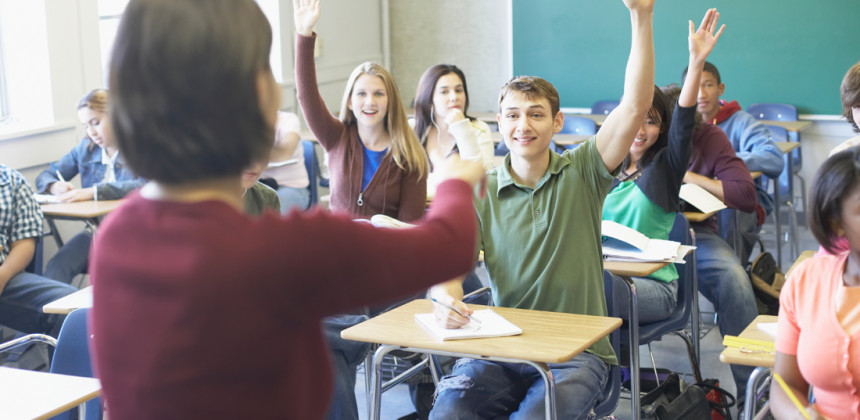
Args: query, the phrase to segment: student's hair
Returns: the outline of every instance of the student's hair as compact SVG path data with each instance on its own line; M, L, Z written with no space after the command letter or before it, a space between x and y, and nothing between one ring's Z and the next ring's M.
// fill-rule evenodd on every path
M419 80L416 92L414 105L415 111L415 121L414 132L422 144L427 140L423 138L425 132L433 123L433 98L438 80L443 76L450 74L456 74L461 80L465 97L465 106L463 110L464 115L471 120L475 119L468 116L467 112L469 103L469 97L465 75L462 70L455 65L447 64L437 64L427 69L423 74Z
M107 114L109 105L108 98L108 91L105 89L98 88L100 89L95 89L86 94L78 103L77 110L84 108L88 108L94 111L101 112ZM99 146L90 139L90 141L87 145L88 150L92 151ZM89 139L88 134L87 137Z
M647 114L648 118L660 125L660 129L658 137L656 141L645 153L637 163L637 169L645 168L656 153L668 145L668 132L672 117L673 108L673 104L667 96L662 91L659 87L655 85L652 105ZM631 155L628 153L623 162L622 169L627 169L630 164Z
M670 107L674 107L674 105L678 102L682 87L676 83L672 83L661 87L660 89L666 96L669 101ZM702 117L700 112L696 111L695 116L695 122L693 130L695 132L700 128L703 121Z
M860 147L852 147L827 158L817 171L810 190L810 196L808 202L808 221L810 229L817 240L828 252L835 254L838 250L833 241L838 237L835 231L835 225L841 222L843 201L852 191L860 186Z
M365 62L356 67L349 77L341 104L339 119L348 127L357 124L355 116L348 106L356 82L359 77L365 74L378 77L384 84L388 99L387 112L383 121L386 130L390 137L391 141L389 152L397 166L410 172L416 171L419 175L419 179L423 179L429 171L429 165L426 154L409 126L408 121L396 83L388 71L378 64L370 62Z
M721 84L721 77L719 72L716 66L710 62L706 61L703 68L703 72L707 72L712 74L716 80L717 85ZM687 71L688 73L688 68L685 68L682 73L682 83L686 79Z
M116 139L124 158L137 175L167 184L174 184L239 175L251 162L260 160L269 153L274 139L274 129L266 120L261 107L257 84L260 75L270 71L269 56L273 35L267 19L253 0L132 0L126 8L117 33L110 66L111 120Z
M858 122L854 120L852 108L856 106L860 106L860 61L850 68L844 77L841 86L841 98L843 110L843 115L851 124L855 132L860 132L860 127L858 127Z
M550 102L552 117L554 118L560 110L560 101L558 92L553 85L544 79L534 76L516 76L506 83L501 89L499 100L500 113L501 111L501 103L509 93L517 92L525 96L527 99L532 100L544 98Z

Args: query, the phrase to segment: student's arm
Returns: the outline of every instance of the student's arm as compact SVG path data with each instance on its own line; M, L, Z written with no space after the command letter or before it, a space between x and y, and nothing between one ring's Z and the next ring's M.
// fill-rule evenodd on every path
M320 16L320 6L318 0L293 0L294 8L294 17L297 34L296 45L296 78L297 98L301 107L308 126L322 147L327 150L332 149L340 138L345 128L343 124L329 112L320 94L316 76L315 61L313 55L314 45L316 38L313 29Z
M725 203L725 195L722 181L718 179L713 179L697 174L693 172L687 171L682 182L698 185Z
M12 242L8 255L2 264L0 264L0 294L10 279L25 269L32 259L35 252L35 244L36 242L34 238L26 238Z
M624 93L618 107L611 112L596 135L596 143L598 151L607 169L613 171L619 166L627 154L647 112L650 108L653 96L654 80L653 15L654 0L623 0L630 12L632 31L631 49L625 73Z
M89 140L85 138L82 142L54 164L55 169L50 167L44 170L36 179L36 190L40 193L47 193L55 195L59 195L75 188L69 181L73 179L78 173L79 169L78 164L85 153ZM57 175L58 170L66 182L60 181Z
M699 154L704 159L713 160L704 166L714 168L708 175L712 175L714 178L688 171L684 179L684 183L692 183L698 185L717 197L730 208L737 209L748 212L754 211L757 201L756 188L749 171L741 159L737 157L725 133L716 126L707 125L699 135L704 136L698 143L700 148Z
M275 138L269 160L271 162L282 162L291 159L295 152L301 141L299 132L300 130L300 123L298 118L295 114L279 111Z
M796 356L785 354L780 352L776 352L774 368L774 372L780 376L803 407L805 407L810 419L827 419L818 413L810 404L807 397L809 389L809 385L803 378L798 365ZM774 378L771 382L770 391L771 411L775 419L802 419L806 418Z
M450 310L441 305L434 305L434 313L437 323L443 327L452 329L459 328L469 323L471 320L459 314L471 315L474 312L466 306L462 301L464 295L462 286L466 276L464 275L444 283L439 284L432 287L429 294L431 298L435 299L444 304L455 308L460 314Z
M494 153L494 143L488 126L483 122L479 120L473 121L465 118L456 122L449 124L448 131L455 138L461 158L474 161L479 162L488 170L492 168L492 160ZM466 156L465 151L472 151L472 155Z
M744 119L735 124L739 125L730 129L735 132L741 131L740 136L738 157L742 159L750 171L759 171L772 178L778 177L784 168L783 154L772 138L770 132L764 124L748 114L742 114L735 117Z

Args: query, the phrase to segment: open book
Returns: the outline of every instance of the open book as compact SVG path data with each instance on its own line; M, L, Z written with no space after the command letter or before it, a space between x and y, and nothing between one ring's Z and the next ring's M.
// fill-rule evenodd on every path
M636 230L613 221L603 220L601 225L603 240L602 248L604 259L616 261L666 262L684 263L684 256L695 247L682 245L678 242L649 238Z
M680 187L679 197L703 213L714 213L727 207L723 202L703 188L695 184L685 183Z
M478 320L480 323L472 322L458 329L447 329L437 324L433 313L415 314L415 320L429 332L438 339L444 341L461 339L482 338L510 336L522 334L522 330L491 309L475 310L471 317Z

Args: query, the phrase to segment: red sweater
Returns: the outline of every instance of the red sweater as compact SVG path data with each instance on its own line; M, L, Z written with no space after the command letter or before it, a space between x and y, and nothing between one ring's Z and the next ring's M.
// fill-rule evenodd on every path
M356 125L346 126L329 112L319 92L313 54L315 37L305 37L297 34L296 49L296 72L297 96L308 126L329 156L330 188L331 196L330 207L336 211L344 211L354 216L365 218L381 213L409 223L419 219L424 215L426 203L426 176L420 179L417 172L409 172L397 166L390 153L386 155L363 193L363 206L357 204L361 188L363 169L363 148Z
M320 327L321 318L361 306L390 300L466 273L472 266L476 227L470 187L462 181L448 181L440 185L426 221L411 230L382 229L318 211L280 216L270 213L252 220L222 202L177 203L146 200L136 193L104 221L94 241L90 270L95 291L91 323L95 364L112 419L266 418L319 419L326 413L332 388L329 352Z

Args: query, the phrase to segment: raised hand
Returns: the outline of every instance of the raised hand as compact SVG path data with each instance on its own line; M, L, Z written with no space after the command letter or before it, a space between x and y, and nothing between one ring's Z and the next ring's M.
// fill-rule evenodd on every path
M623 0L626 7L632 12L652 12L655 0Z
M689 20L689 34L688 41L691 61L698 62L704 62L712 50L725 28L724 24L715 32L720 14L714 9L709 9L704 16L698 29L696 30L693 22Z
M294 20L297 34L308 37L313 35L313 29L320 16L320 7L319 0L293 0L294 12Z

